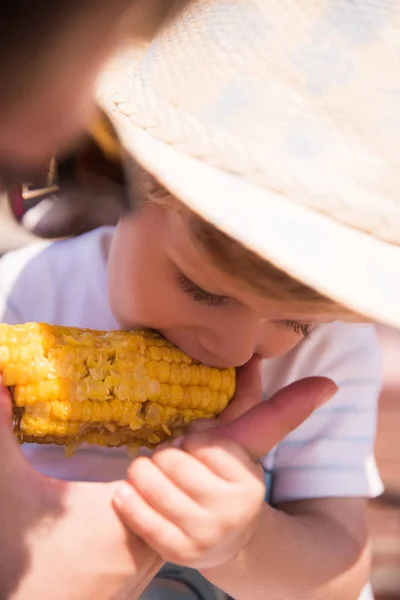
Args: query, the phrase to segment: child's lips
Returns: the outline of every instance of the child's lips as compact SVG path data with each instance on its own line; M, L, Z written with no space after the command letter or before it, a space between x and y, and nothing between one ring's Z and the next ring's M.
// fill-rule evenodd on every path
M232 368L233 366L230 362L225 359L215 355L196 343L195 348L189 343L187 344L183 342L181 343L167 332L161 331L156 331L162 336L169 341L194 360L199 362L208 366L222 369L227 368Z
M250 361L257 360L262 360L262 358L259 354L255 354L248 360L244 363L240 365L233 365L232 362L222 357L216 355L212 353L205 348L197 344L196 343L196 348L193 349L191 344L180 343L175 337L174 335L170 335L168 331L165 331L148 328L150 330L154 331L169 341L194 360L211 367L222 369L235 368L239 370L243 369Z
M202 349L197 353L188 353L183 347L182 350L188 354L192 358L208 366L217 368L222 369L234 368L240 370L246 367L246 365L256 357L260 359L259 355L254 355L246 362L240 365L233 365L232 362L221 357L216 356L210 353L206 350Z

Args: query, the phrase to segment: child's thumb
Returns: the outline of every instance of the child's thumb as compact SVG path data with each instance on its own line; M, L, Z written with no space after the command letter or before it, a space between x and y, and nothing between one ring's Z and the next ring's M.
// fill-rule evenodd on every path
M236 392L232 401L219 417L218 421L231 421L239 417L261 402L261 368L262 360L260 356L255 356L242 367L237 370Z
M251 408L260 403L261 399L261 358L257 357L253 357L248 363L238 369L237 374L237 378L236 391L233 399L226 409L220 414L217 420L204 418L198 419L190 423L186 428L185 435L189 435L217 427L221 421L226 422L236 419L247 412ZM178 441L173 443L179 443L180 437Z
M11 431L12 408L12 404L10 395L6 387L2 383L0 379L0 428L2 429L6 428Z
M17 455L20 456L19 448L12 430L12 402L8 389L0 382L0 463L0 469L3 470L4 464L13 464L14 459Z
M222 423L214 428L204 432L202 435L209 441L219 437L228 437L237 443L256 461L266 454L293 430L311 415L313 411L332 397L338 389L334 382L324 377L314 377L298 381L277 392L270 400L256 405L241 416L232 421Z

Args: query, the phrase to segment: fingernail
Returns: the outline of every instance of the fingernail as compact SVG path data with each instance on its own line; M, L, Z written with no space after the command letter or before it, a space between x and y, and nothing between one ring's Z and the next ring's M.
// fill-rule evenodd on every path
M172 440L169 444L171 446L177 448L181 448L183 444L184 440L184 436L182 435Z
M128 483L124 482L124 483L119 484L115 492L113 500L118 504L123 504L127 501L132 497L132 489L130 485Z
M325 391L323 395L321 395L321 402L319 403L323 404L329 400L338 392L339 388L337 384L331 380L327 383Z
M184 439L184 435L177 437L164 442L160 444L153 450L153 454L168 448L173 447L177 447L177 448L181 447Z
M160 444L153 450L153 454L162 450L169 447L171 445L170 442L167 441Z

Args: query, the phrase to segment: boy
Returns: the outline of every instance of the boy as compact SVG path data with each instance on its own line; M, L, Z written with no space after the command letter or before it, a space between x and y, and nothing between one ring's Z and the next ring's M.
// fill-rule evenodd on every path
M274 539L272 547L262 549L264 566L270 564L272 573L251 578L253 588L244 590L259 598L268 590L283 589L288 597L295 592L313 593L316 586L340 599L339 588L343 585L343 598L356 597L353 588L342 582L343 570L354 569L357 575L350 585L361 588L366 548L365 497L381 492L372 461L379 379L379 352L370 326L329 323L335 318L348 318L348 312L261 261L191 213L145 172L137 170L135 192L142 205L136 213L123 219L115 232L106 228L79 238L51 245L24 249L1 259L0 280L4 285L12 273L19 273L8 291L2 319L10 323L34 320L97 328L129 328L144 325L155 328L195 358L217 366L242 365L257 355L266 360L263 368L264 398L290 382L311 375L324 375L334 380L341 389L334 400L278 446L274 456L263 459L264 469L274 471L273 487L267 490L280 510L260 517L265 486L243 450L232 445L233 458L228 461L225 447L223 471L229 479L242 464L244 481L237 481L237 507L233 507L234 489L223 487L223 479L201 472L201 460L195 471L200 488L217 486L222 505L212 518L203 509L189 515L196 531L205 533L207 520L211 522L208 541L180 540L165 522L150 521L147 502L163 514L163 510L148 495L161 486L172 501L177 490L167 491L165 476L172 477L164 464L159 473L152 473L142 458L132 464L129 478L136 490L133 504L137 518L128 522L164 558L203 568L205 575L237 598L245 595L231 572L229 579L208 569L220 565L218 523L220 508L231 524L221 523L221 532L229 531L227 548L224 535L222 560L231 559L240 580L239 565L233 559L255 528L265 527L265 540ZM23 446L24 453L43 473L58 478L84 480L110 480L124 477L130 461L123 451L98 449L81 450L71 459L64 459L59 448ZM186 481L194 466L179 464L179 456L166 451L158 453L156 463L163 458L178 460L175 469ZM238 278L219 266L223 260L234 255L230 268L238 270ZM171 546L164 547L161 525L165 524ZM204 546L210 543L213 549L203 557ZM257 270L262 268L263 279L257 279ZM141 505L137 490L147 503ZM231 525L240 538L232 537ZM178 502L180 514L184 515L182 504Z
M121 89L126 97L106 102L129 151L147 168L132 163L133 192L140 206L134 214L123 219L115 232L106 229L40 249L28 249L3 259L0 276L5 300L4 320L11 322L34 320L97 328L148 326L157 329L195 358L220 366L245 364L263 358L263 398L292 381L311 375L324 375L336 381L340 390L326 408L320 410L261 461L271 479L265 485L253 461L260 457L245 446L222 439L211 445L206 431L186 438L182 449L168 448L134 462L115 504L129 526L164 558L200 568L205 576L236 598L356 598L367 580L368 556L365 498L381 491L372 456L379 385L379 354L372 329L366 325L341 324L335 321L359 320L358 311L395 321L396 287L390 293L392 261L379 281L383 297L378 296L374 258L398 256L396 226L388 221L385 230L377 223L385 198L369 205L358 187L365 210L340 211L320 198L331 199L331 185L337 199L349 204L349 193L365 174L361 141L356 166L339 161L343 138L332 136L330 149L341 177L332 171L329 152L317 154L313 145L331 131L331 121L299 121L292 137L287 138L287 159L277 125L299 116L308 118L320 109L322 90L303 89L309 79L294 82L287 71L277 72L276 55L287 70L287 54L293 55L292 36L282 36L294 15L281 2L192 2L177 26L165 29L133 78L130 72ZM84 450L66 462L57 449L29 447L24 452L45 472L62 478L107 480L125 476L128 463L118 451ZM330 32L342 51L343 37L335 38L338 17L329 13L329 3L293 3L299 36L304 43L312 22ZM338 80L334 100L350 111L351 105ZM300 68L303 75L313 66L307 53ZM179 82L170 66L180 63ZM327 294L350 306L351 310L328 299ZM276 509L262 502L266 491ZM383 175L375 165L375 186ZM359 245L348 253L352 240ZM365 253L372 258L366 268ZM399 203L391 198L394 212Z

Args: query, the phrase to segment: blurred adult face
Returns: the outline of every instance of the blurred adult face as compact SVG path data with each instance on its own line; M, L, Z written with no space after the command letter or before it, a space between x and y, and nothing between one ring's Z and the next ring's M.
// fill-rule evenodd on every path
M28 180L39 169L45 166L54 149L62 152L70 146L82 130L93 107L93 89L101 67L110 55L130 36L131 40L151 37L172 0L115 0L111 2L102 2L96 7L95 2L86 9L82 8L68 23L61 22L60 30L53 36L54 42L47 47L47 56L41 57L39 66L34 60L29 62L29 48L27 48L27 64L21 66L29 72L29 86L21 86L21 94L0 109L0 185ZM5 81L0 81L0 87L5 90L13 77L24 77L24 74L12 69L12 51L10 51L10 69ZM22 38L15 43L24 43Z

